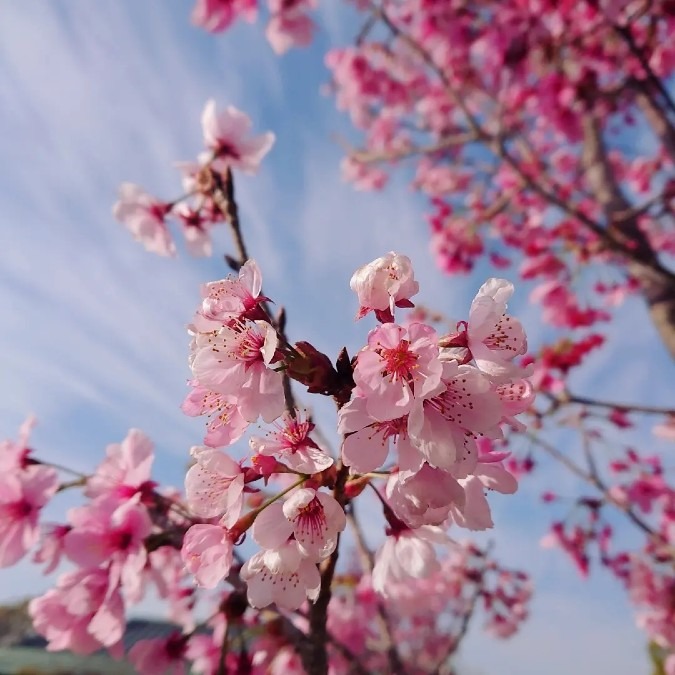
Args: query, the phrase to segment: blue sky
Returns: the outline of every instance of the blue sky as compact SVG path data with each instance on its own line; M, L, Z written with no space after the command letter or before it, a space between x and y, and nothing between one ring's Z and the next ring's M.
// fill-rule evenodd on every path
M352 323L357 304L347 285L354 268L394 248L412 258L422 290L420 301L460 318L485 275L456 280L440 276L431 262L422 205L401 176L393 180L385 196L356 192L339 178L341 151L334 138L349 133L349 125L320 90L329 78L321 57L328 46L346 44L354 31L353 17L332 5L321 14L322 28L313 47L278 59L263 39L261 27L245 24L221 37L210 37L189 25L190 1L39 2L6 3L0 25L0 153L4 160L0 185L0 306L4 320L0 338L0 436L11 437L29 411L40 418L33 444L40 454L81 469L93 468L108 443L119 441L130 427L140 427L158 443L157 477L168 484L181 485L189 447L201 440L202 422L182 416L178 407L186 391L188 338L184 330L198 299L199 283L226 275L220 260L162 259L146 253L110 215L120 182L135 181L160 197L172 198L181 192L173 161L192 159L201 148L200 113L207 98L242 108L253 118L256 130L273 129L278 140L257 177L238 179L237 188L245 235L263 271L266 294L288 309L290 338L308 340L331 355L345 343L353 353L362 343L369 325ZM633 613L616 582L601 574L582 582L559 553L538 548L552 514L537 499L543 485L573 494L575 482L559 467L544 469L513 498L494 496L496 529L491 535L504 562L530 570L537 586L531 619L516 638L500 643L474 629L461 659L467 673L562 674L609 672L628 675L646 671L644 637L634 626ZM575 382L579 392L667 405L667 388L651 382L652 373L665 364L643 310L636 302L621 311L609 344ZM24 596L51 583L26 564L0 573L0 600ZM521 287L512 306L537 344L538 310L527 305L527 289ZM226 229L216 239L216 251L230 251ZM61 512L74 498L65 497L53 508ZM329 420L325 404L320 417Z

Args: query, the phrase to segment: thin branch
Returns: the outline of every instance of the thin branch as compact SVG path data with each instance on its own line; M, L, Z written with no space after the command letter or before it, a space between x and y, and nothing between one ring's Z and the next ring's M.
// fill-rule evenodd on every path
M529 431L520 432L537 445L552 457L562 464L578 477L591 485L601 492L604 499L615 506L626 514L626 515L637 527L650 536L661 541L663 537L641 518L635 512L630 505L617 500L609 491L604 482L595 471L586 471L552 445L535 434Z
M665 415L675 415L675 409L641 404L632 404L611 402L568 393L563 397L556 399L562 404L569 403L614 409L629 412L636 412L648 414Z
M405 675L406 670L404 665L397 650L389 616L384 603L378 599L376 603L377 615L377 622L383 637L386 648L389 665L392 673ZM347 519L354 533L362 567L367 574L372 574L373 566L374 563L372 554L366 543L364 535L359 523L357 521L353 503L347 513Z

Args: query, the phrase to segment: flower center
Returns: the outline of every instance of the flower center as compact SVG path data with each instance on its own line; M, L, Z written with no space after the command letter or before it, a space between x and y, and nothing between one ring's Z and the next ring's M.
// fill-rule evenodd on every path
M412 379L414 370L417 368L418 355L410 350L410 343L406 340L402 340L396 347L387 349L379 349L379 354L384 363L383 376L388 376L391 381L404 380L408 380Z

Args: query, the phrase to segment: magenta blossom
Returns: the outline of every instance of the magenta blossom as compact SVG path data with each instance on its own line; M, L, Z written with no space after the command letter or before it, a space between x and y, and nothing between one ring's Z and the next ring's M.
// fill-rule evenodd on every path
M186 671L185 657L188 637L177 633L173 633L166 638L140 640L133 645L129 651L128 658L140 675L155 675L160 672L164 675L183 675Z
M257 0L196 0L191 19L193 24L213 33L225 30L240 16L250 22L255 20L257 12Z

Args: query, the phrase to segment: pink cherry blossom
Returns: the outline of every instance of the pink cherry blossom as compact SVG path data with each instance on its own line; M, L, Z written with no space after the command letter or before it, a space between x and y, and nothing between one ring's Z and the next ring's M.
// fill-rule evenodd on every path
M29 445L29 439L31 432L38 422L34 415L30 415L22 424L19 430L18 440L16 442L9 440L4 440L0 442L0 472L20 470L24 468L30 452Z
M416 402L410 413L408 431L413 443L432 466L452 471L454 463L473 454L471 436L482 433L495 433L496 426L502 416L502 406L487 377L474 367L466 365L459 366L455 361L444 363L442 381L446 388L439 394L425 400Z
M411 577L419 579L427 577L439 569L439 565L434 545L446 545L450 542L443 530L435 526L424 525L416 529L402 529L392 532L375 554L375 561L372 573L372 580L373 588L381 595L387 596L392 582L404 582Z
M436 334L432 327L422 324L413 324L407 329L392 323L387 323L371 331L368 337L368 345L359 352L354 370L354 378L360 396L365 397L367 411L375 420L384 421L403 416L410 411L415 400L420 401L437 393L441 388L440 383L443 366L439 359Z
M313 39L315 27L313 22L301 9L290 11L284 11L272 16L269 21L265 33L267 38L274 51L280 55L285 53L294 46L308 46Z
M316 564L302 555L298 543L294 540L290 540L276 549L262 551L253 555L242 567L241 576L248 584L248 600L252 607L261 608L275 603L281 608L290 610L297 609L308 599L314 601L318 596L321 583L321 578Z
M124 587L128 598L135 602L141 599L143 582L141 573L147 561L147 552L145 546L145 539L152 531L152 523L145 507L140 506L139 495L122 503L112 500L98 500L88 505L71 509L69 513L69 519L73 527L64 537L64 552L71 561L85 569L94 568L105 563L110 564L111 576L117 576Z
M196 0L191 19L193 24L213 33L225 30L240 16L250 22L255 20L257 12L257 0Z
M101 568L68 573L60 577L56 588L50 590L44 595L29 601L29 612L36 631L48 640L47 650L52 651L68 650L80 654L89 654L97 651L102 647L106 647L116 656L122 656L122 640L125 625L123 601L116 583L112 583L108 571Z
M165 218L170 209L170 205L162 202L149 195L138 186L131 183L123 183L119 190L120 199L116 202L113 208L113 216L125 225L133 235L134 239L143 244L147 250L162 256L174 256L176 252L175 246L165 222Z
M205 143L210 152L200 157L203 162L211 161L213 168L218 171L224 171L229 167L240 170L245 173L255 174L263 157L268 153L275 141L274 133L268 132L256 137L249 136L251 122L247 115L230 105L218 114L214 100L210 100L206 103L202 116L202 127Z
M68 525L50 525L45 528L40 546L36 551L33 557L33 562L38 563L47 563L43 572L46 575L54 571L60 562L64 551L64 541L65 537L72 528Z
M236 396L214 392L193 382L194 388L188 395L181 406L182 411L189 416L199 416L206 415L210 418L206 426L207 432L204 438L205 445L212 447L226 447L235 443L249 426L249 422L242 417L238 404Z
M346 519L343 509L333 497L326 493L309 488L302 488L295 491L282 505L277 502L269 506L258 515L253 526L253 538L262 546L267 549L277 548L285 544L290 537L294 536L302 554L316 561L320 561L330 555L337 545L337 535L346 527Z
M333 459L323 451L309 435L316 426L307 418L307 414L298 410L293 418L288 412L283 414L274 431L269 431L265 437L252 437L249 441L251 449L262 456L275 456L294 471L301 473L312 474L323 471L333 464Z
M250 259L240 268L237 279L231 277L218 281L208 283L202 286L201 292L203 300L198 314L209 320L223 324L239 321L245 318L254 319L263 317L254 313L259 304L268 299L261 295L262 281L262 275L254 259Z
M39 527L38 520L41 510L56 492L58 487L58 476L54 469L41 466L32 466L20 473L0 475L0 568L12 565L22 558L30 548L36 544L39 537Z
M172 209L172 213L182 225L182 230L186 246L189 254L195 257L208 257L212 255L212 244L210 234L210 230L212 223L209 219L204 217L201 211L195 210L185 202L180 202Z
M410 259L406 256L398 254L392 251L384 256L373 261L357 269L350 281L350 287L357 294L360 308L356 318L361 318L371 311L375 311L380 320L386 319L393 322L394 307L411 307L410 298L417 294L420 288L414 277L414 273Z
M194 465L188 470L185 481L187 504L195 514L204 518L220 517L223 526L230 529L239 518L243 506L244 473L240 466L226 454L216 449L196 446L191 449L191 454L195 461Z
M183 675L186 671L185 656L188 637L178 633L173 633L166 638L160 638L140 640L133 645L129 651L128 658L140 675L155 675L160 672L164 675Z
M367 402L365 398L356 397L341 408L338 415L338 432L344 436L341 448L341 455L344 463L349 466L352 472L367 473L379 468L386 462L391 442L397 448L399 469L417 471L422 465L424 457L411 443L408 433L408 415L383 422L379 422L373 419L366 410Z
M436 469L425 463L418 472L396 472L391 474L386 486L386 495L390 505L396 515L412 528L428 525L440 525L447 519L451 505L463 509L465 502L465 491L456 478L449 473L440 469Z
M234 544L230 532L218 525L202 524L196 524L189 528L184 539L181 554L186 567L195 577L198 584L205 588L213 588L228 575L233 561L233 548Z
M255 421L260 414L266 422L271 422L281 414L285 406L282 383L282 375L269 367L276 354L278 338L271 325L261 320L252 323L224 326L217 331L197 334L194 341L194 354L191 364L193 374L198 383L212 391L224 394L236 395L240 413L248 421Z
M512 363L514 358L525 353L527 349L527 342L523 328L518 320L506 314L507 301L513 293L514 288L512 283L502 279L491 278L482 285L472 303L467 327L468 345L477 367L483 372L492 377L499 378L513 377L521 371Z
M154 459L154 444L143 432L137 429L131 429L121 443L111 444L106 448L107 458L99 465L94 473L87 481L85 495L91 498L95 498L103 496L111 496L121 499L127 498L151 486L151 469Z

